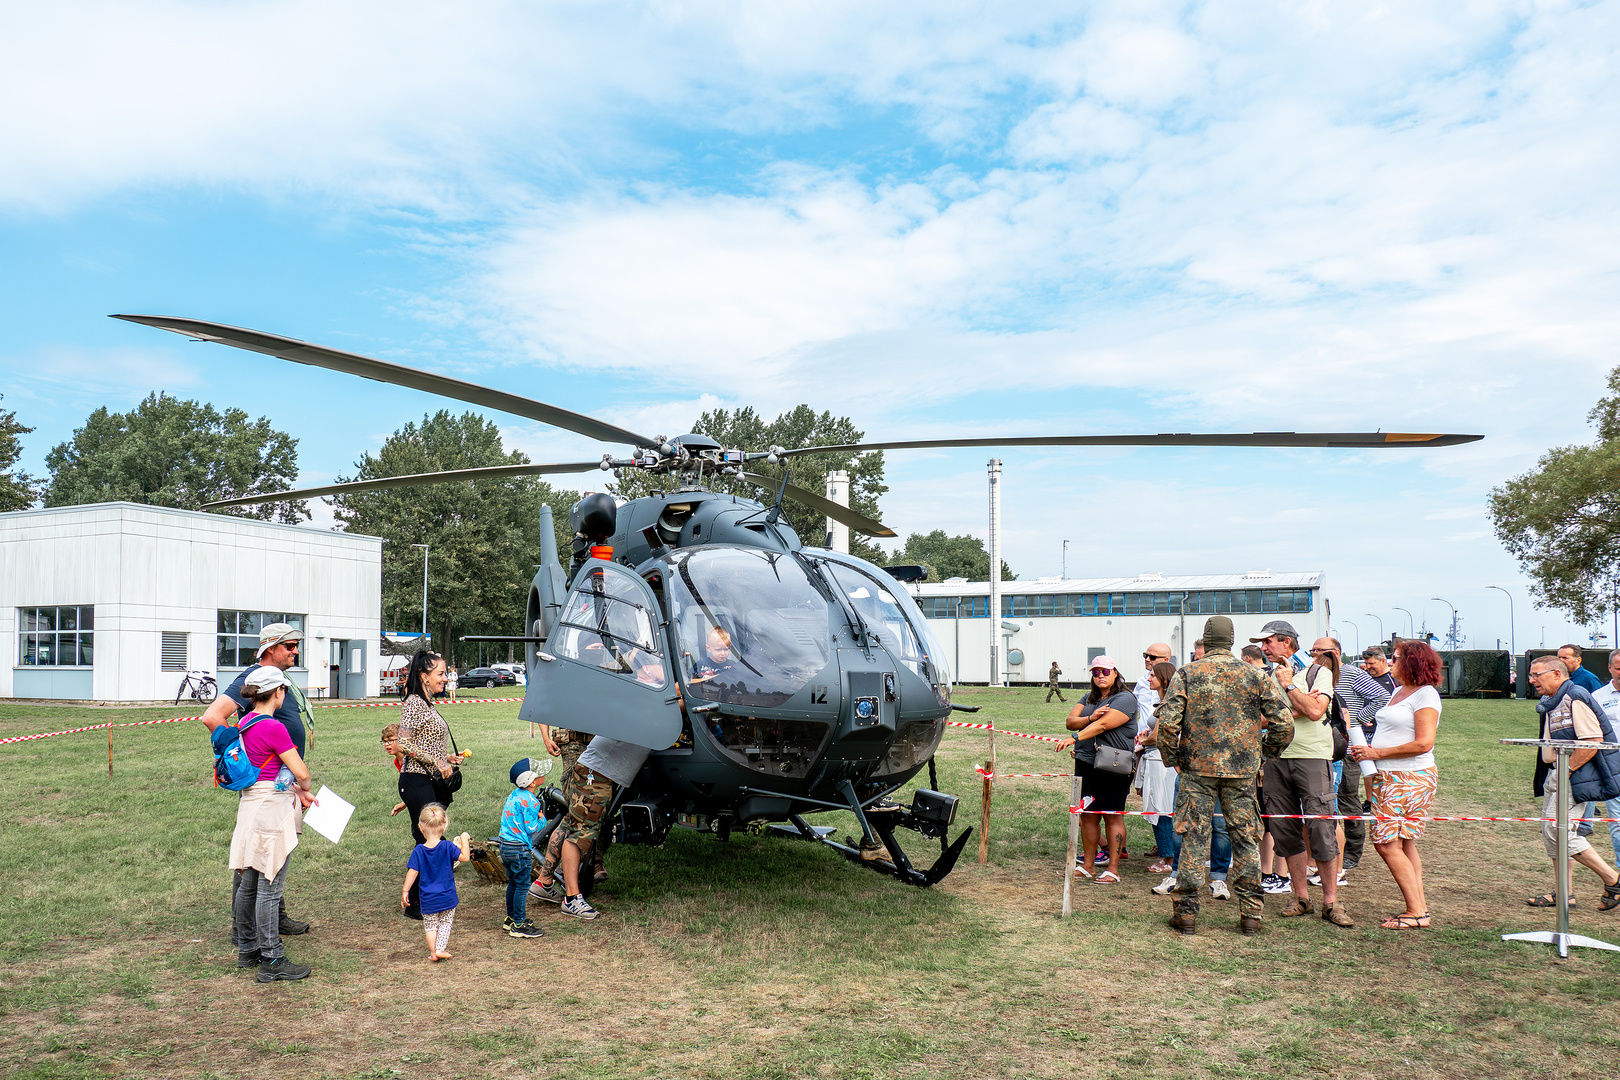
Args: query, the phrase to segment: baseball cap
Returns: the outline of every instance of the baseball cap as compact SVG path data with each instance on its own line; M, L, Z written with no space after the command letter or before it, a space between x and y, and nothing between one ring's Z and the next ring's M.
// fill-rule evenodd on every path
M279 622L266 625L260 630L258 650L260 655L269 647L285 642L301 642L304 636L302 631L296 629L289 624Z
M273 665L264 665L251 670L244 679L243 689L250 695L258 697L290 684L282 669Z
M1251 643L1258 643L1271 636L1284 636L1299 640L1299 634L1291 624L1285 620L1273 620L1264 624L1260 636L1249 639Z
M1099 655L1090 661L1088 668L1093 670L1101 668L1107 670L1117 670L1117 665L1112 659L1105 655Z
M520 788L526 788L539 778L539 774L533 771L526 770L518 774L513 783Z

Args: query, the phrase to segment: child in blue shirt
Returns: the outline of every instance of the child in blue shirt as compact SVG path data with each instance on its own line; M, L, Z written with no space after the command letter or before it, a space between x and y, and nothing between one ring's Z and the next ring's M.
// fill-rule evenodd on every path
M425 839L411 854L402 892L402 908L409 909L411 887L420 884L420 908L431 961L450 959L452 955L445 951L458 904L454 875L457 864L470 861L470 836L464 832L452 844L443 841L448 819L443 805L431 802L423 808L417 824Z
M513 765L515 787L505 801L498 840L502 861L507 875L505 932L510 936L520 938L539 938L545 933L526 918L526 904L532 876L532 846L546 823L538 793L544 781L543 773L533 768L533 759L524 759Z

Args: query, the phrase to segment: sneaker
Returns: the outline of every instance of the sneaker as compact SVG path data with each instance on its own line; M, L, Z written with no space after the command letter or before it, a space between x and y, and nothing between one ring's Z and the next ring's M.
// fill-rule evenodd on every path
M515 924L515 920L509 915L503 919L502 928L503 932L509 932Z
M576 896L565 899L561 907L562 913L586 920L593 920L598 917L598 912L587 902L583 896Z
M1342 871L1347 872L1354 870L1359 866L1359 860L1346 860L1342 866Z
M307 922L291 919L283 913L279 917L278 935L283 937L301 935L307 933L311 925Z
M1150 890L1152 894L1161 896L1170 895L1174 889L1178 880L1176 876L1165 876L1161 882Z
M1309 874L1307 880L1310 885L1319 887L1322 883L1319 871ZM1345 885L1348 879L1345 871L1341 870L1337 876L1337 885Z
M1232 898L1226 880L1216 880L1210 883L1210 890L1213 898L1220 900L1228 900Z
M538 899L559 905L565 902L565 892L562 883L555 879L548 885L543 885L537 880L531 886L528 892L529 899Z
M240 969L256 968L260 965L261 959L261 954L257 949L247 953L239 953L236 966Z
M515 938L532 939L544 936L544 930L526 919L523 923L512 923L506 930L507 935Z
M1094 865L1098 867L1105 867L1109 865L1110 859L1110 854L1107 848L1102 848L1097 854L1094 861Z
M294 981L304 979L311 974L311 967L293 963L283 957L270 961L260 961L256 981L260 983L268 983L276 981Z
M1292 889L1290 879L1273 874L1262 877L1262 888L1265 893L1276 895L1290 893Z

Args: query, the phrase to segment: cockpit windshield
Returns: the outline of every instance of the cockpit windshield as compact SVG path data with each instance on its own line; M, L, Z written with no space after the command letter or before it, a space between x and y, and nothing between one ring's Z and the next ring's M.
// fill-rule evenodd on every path
M867 626L897 659L930 684L941 704L949 704L950 675L941 649L915 603L902 587L886 577L880 579L839 561L825 559L821 563Z
M669 611L677 643L678 661L692 696L735 704L771 707L786 701L826 668L831 658L829 603L791 554L757 549L717 548L675 552L670 556Z

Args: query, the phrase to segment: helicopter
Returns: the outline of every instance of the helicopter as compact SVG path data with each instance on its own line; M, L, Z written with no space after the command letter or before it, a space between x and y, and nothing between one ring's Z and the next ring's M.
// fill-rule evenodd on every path
M586 494L569 512L573 542L566 567L558 551L548 506L541 509L541 562L530 585L523 633L511 636L467 636L461 640L522 643L528 675L519 720L575 729L648 748L649 756L632 783L616 792L602 822L615 843L659 845L676 826L711 832L723 840L737 827L816 842L907 884L931 887L951 872L973 829L949 841L959 799L938 790L933 760L952 710L952 679L945 653L900 579L908 568L888 570L848 554L805 545L782 513L788 498L867 536L893 538L894 530L829 498L753 469L782 465L797 455L920 448L1054 446L1437 447L1479 440L1479 435L1384 433L1295 433L1030 436L889 441L814 447L730 448L703 434L650 437L525 397L297 339L188 318L127 314L114 317L187 336L445 396L558 426L630 450L591 461L494 466L351 482L212 502L211 509L422 484L530 475L638 471L668 478L672 490L623 502L605 493ZM852 836L840 844L832 827L811 824L807 816L826 811L852 812L868 844L879 843L889 859L864 857ZM928 869L913 866L894 834L901 827L939 841L941 853ZM762 490L764 502L705 487L717 477L734 478ZM926 767L931 781L904 807L889 798Z

